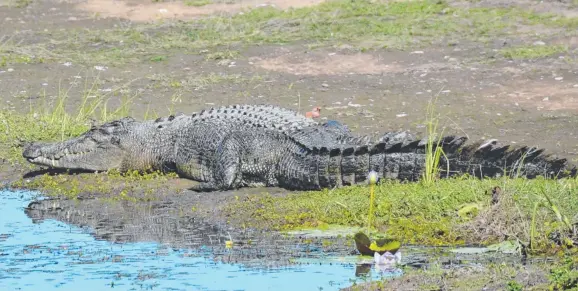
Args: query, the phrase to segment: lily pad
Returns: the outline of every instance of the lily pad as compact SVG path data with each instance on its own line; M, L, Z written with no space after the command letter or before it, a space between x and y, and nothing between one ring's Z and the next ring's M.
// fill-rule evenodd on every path
M383 239L385 240L380 240L372 242L369 247L372 251L379 252L388 252L395 253L401 247L401 243L398 241L391 239L387 240Z
M401 246L400 242L391 238L385 238L381 237L373 241L365 234L363 232L359 232L355 234L354 239L358 250L362 255L371 256L377 252L381 255L387 252L394 254L398 251Z
M362 232L357 232L354 237L354 242L355 240L357 250L363 255L370 256L371 256L375 253L368 247L371 245L371 241L367 235L366 235Z

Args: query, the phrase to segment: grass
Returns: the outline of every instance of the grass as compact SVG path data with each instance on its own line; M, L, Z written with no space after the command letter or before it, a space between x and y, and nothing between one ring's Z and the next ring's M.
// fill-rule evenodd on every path
M40 104L30 105L29 112L25 114L8 111L0 111L0 132L5 133L0 136L0 159L13 163L22 163L20 143L30 141L61 141L79 135L90 128L92 120L107 121L129 115L130 104L136 95L127 95L121 96L121 104L113 110L109 110L108 102L112 95L118 94L120 90L131 82L124 84L104 94L98 90L99 79L97 75L91 82L86 81L84 85L84 93L75 114L71 113L67 106L71 87L65 88L60 86L56 97L51 99L44 95Z
M524 37L519 32L510 32L517 26L577 29L578 19L536 13L517 8L471 8L455 7L443 1L425 0L405 1L333 0L314 6L281 11L270 7L247 10L242 14L213 16L184 22L143 24L119 28L94 30L83 28L34 32L31 42L17 35L0 38L0 67L19 64L65 61L95 65L124 64L134 62L160 63L169 62L172 53L184 51L201 54L208 63L240 57L239 48L246 44L281 44L303 42L313 46L352 44L356 47L409 49L454 39L482 41L500 36ZM507 235L531 244L538 251L550 247L549 235L570 229L570 215L578 210L578 204L570 198L578 189L576 179L551 180L499 179L476 180L464 177L438 181L438 163L444 153L435 149L436 139L431 139L428 148L425 177L422 182L412 184L387 181L375 188L375 217L370 224L409 243L437 245L500 241ZM96 82L86 85L80 106L74 111L67 107L69 88L61 88L54 100L44 97L46 103L24 115L6 111L0 112L0 147L0 158L15 163L22 162L20 143L24 141L46 141L63 140L80 134L89 128L91 119L104 121L128 115L134 95L123 95L120 107L112 111L108 103L112 95L121 93L119 88L105 95L97 90ZM368 191L366 187L358 186L332 190L298 193L284 197L251 195L248 201L237 201L225 207L225 211L235 220L257 227L288 229L327 223L360 226L366 223ZM213 74L178 80L162 74L151 77L151 89L173 89L177 91L171 102L178 103L181 93L200 89L222 81L245 83L261 78L247 79L235 74ZM545 45L508 48L500 50L504 57L514 59L535 59L568 51L564 46ZM74 196L81 192L95 190L81 185L62 190L63 178L45 176L33 186ZM504 189L504 203L498 208L489 205L490 197L487 193L496 185ZM429 109L426 114L428 135L435 137L438 130L437 118ZM508 224L487 224L497 228L481 227L490 213ZM201 6L208 4L208 0L185 1L189 5ZM478 232L467 232L464 227L476 225ZM464 210L476 204L476 214Z
M562 264L558 264L551 270L549 275L549 279L551 283L549 287L552 290L574 290L578 289L578 261L577 256L573 256L569 257L565 257Z
M233 59L237 58L240 54L239 51L233 50L221 50L223 51L218 51L207 53L205 57L208 60L224 60Z
M0 46L0 59L6 65L29 59L30 62L56 60L72 61L83 64L123 64L145 60L156 61L178 50L197 51L224 46L228 47L246 44L274 44L296 42L305 42L310 44L337 45L346 43L363 49L384 47L404 49L426 46L434 42L443 42L451 39L488 40L501 35L507 35L515 25L578 28L578 19L539 14L515 8L457 8L443 1L426 0L406 1L333 0L314 6L282 11L269 7L247 10L242 14L214 16L180 23L139 25L123 28L92 30L88 29L68 29L64 31L37 32L33 37L42 40L29 44L21 44L15 41ZM217 53L212 58L231 57Z
M501 49L500 53L506 58L518 60L543 58L558 54L568 52L568 46L556 45L547 45L541 46L533 45L531 46L523 46L508 48Z
M121 173L117 171L109 171L104 174L96 174L87 179L66 175L54 175L45 174L29 181L22 179L16 181L11 184L12 187L23 189L30 189L42 192L49 197L59 197L73 200L83 196L97 194L99 199L111 201L119 201L138 202L155 200L160 196L164 195L166 190L172 190L174 194L178 194L182 189L176 189L166 182L175 178L176 174L166 174L156 171L142 174L136 171L130 171L125 173Z
M113 66L139 62L161 65L172 61L171 56L176 53L199 54L209 63L239 58L243 45L304 43L312 47L351 44L356 48L381 48L410 49L457 39L480 42L500 36L517 38L525 35L513 31L514 26L528 26L531 35L533 27L571 30L578 28L578 19L525 11L519 8L456 8L443 1L424 0L408 1L362 1L336 0L315 6L281 11L268 7L250 10L235 16L218 15L186 22L145 24L109 29L68 28L62 31L52 30L0 37L0 68L12 65L70 61L76 64ZM435 150L435 138L428 145L427 171L420 183L384 181L376 187L370 208L368 187L363 186L281 195L252 195L224 205L222 210L235 225L284 230L333 224L360 226L369 225L408 244L439 245L460 245L470 243L491 243L510 239L519 240L536 253L556 251L564 247L564 239L574 226L574 214L578 212L578 179L555 180L510 178L477 180L466 176L439 180L437 169L443 153ZM122 85L105 94L99 91L97 79L86 83L79 107L72 110L69 105L69 88L60 88L54 99L43 96L44 104L36 104L25 114L0 110L0 158L15 164L29 165L21 159L21 141L55 141L77 136L89 128L92 119L102 122L130 114L130 105L135 96L121 92ZM73 199L87 193L104 193L103 199L137 202L156 198L155 194L175 175L129 173L123 174L112 171L104 175L91 175L89 179L79 179L66 175L44 175L27 182L21 179L15 185ZM416 275L430 278L421 287L435 288L485 286L495 277L508 282L502 289L519 290L521 283L511 275L520 271L516 268L496 266L474 278L444 271ZM219 82L246 83L260 80L260 75L247 79L243 75L210 73L192 76L182 79L160 74L151 77L150 90L172 89L176 91L171 103L178 103L182 94L208 87ZM546 45L507 48L500 51L504 57L512 59L535 59L568 52L565 46ZM551 289L575 288L578 283L577 266L575 261L552 268L549 278ZM438 130L438 117L428 110L425 114L428 134L435 137ZM498 186L503 190L499 205L491 205L491 189ZM113 110L109 103L115 95L121 95L121 105ZM196 6L211 4L209 0L186 0L186 4ZM31 1L13 1L27 6ZM560 236L559 243L550 238Z
M46 61L45 55L41 56L36 56L31 53L31 51L37 51L40 49L36 46L24 46L22 45L11 37L5 36L0 36L0 68L5 67L10 64L21 64L38 63L42 63Z
M496 186L500 186L508 196L512 198L515 204L504 210L517 215L518 210L525 221L513 226L514 230L510 235L518 237L525 242L529 242L529 224L535 202L540 199L540 192L546 187L550 197L560 208L560 212L569 215L578 211L578 203L572 198L578 186L577 180L514 179L508 178L479 180L464 177L439 180L435 183L402 183L394 181L386 181L377 186L375 192L376 203L374 225L378 229L409 244L442 245L458 245L466 243L480 243L480 237L475 233L469 233L459 227L472 222L472 218L464 218L457 213L463 206L472 203L478 203L483 207L482 211L490 208L491 189ZM237 201L224 207L224 211L231 216L229 220L260 228L269 228L283 230L305 227L315 227L323 223L363 227L366 222L368 194L367 187L357 186L331 190L298 193L284 197L266 196L250 196L246 201ZM536 217L536 229L540 235L536 239L536 245L549 246L547 235L560 228L554 215L542 207ZM496 229L494 233L483 234L484 243L493 243L504 239ZM502 217L506 217L508 213L501 213Z

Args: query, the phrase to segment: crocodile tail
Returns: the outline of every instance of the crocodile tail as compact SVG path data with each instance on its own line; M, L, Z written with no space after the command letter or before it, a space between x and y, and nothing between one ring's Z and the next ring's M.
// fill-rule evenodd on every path
M419 140L406 132L391 132L386 134L376 142L371 144L366 142L366 139L358 140L351 139L345 144L336 144L333 148L323 147L314 147L311 152L315 159L305 163L308 164L315 163L315 170L316 176L308 178L321 188L330 188L363 183L367 183L370 171L377 172L379 177L383 178L416 181L421 178L425 167L425 154L427 142L423 140ZM461 144L461 140L448 137L442 140L440 146L449 151L455 151Z
M428 144L428 139L416 139L412 136L403 133L387 133L388 138L383 138L374 143L360 144L335 144L331 147L315 147L311 148L301 145L298 161L300 174L294 175L297 179L286 184L300 185L296 188L310 189L331 188L356 184L367 183L370 171L376 172L380 178L412 181L416 181L422 178L426 168ZM537 176L543 176L552 178L573 177L577 176L577 168L565 159L544 154L544 150L525 146L514 147L509 145L501 146L496 141L468 143L467 137L445 136L431 145L433 151L440 147L443 151L438 164L439 176L443 178L466 174L478 177L494 177L506 175L533 178Z
M538 176L553 178L576 177L578 168L566 159L547 154L544 149L526 146L500 145L496 139L469 143L467 137L450 135L442 138L438 141L431 144L434 152L438 147L442 149L438 165L440 177L444 178L458 175L469 174L479 178L505 176L534 178ZM412 139L404 139L394 143L386 143L383 167L380 172L381 177L415 181L421 177L425 169L428 142L427 138L422 140Z
M442 171L441 175L448 176L459 174L470 174L476 177L493 177L502 176L534 178L540 176L548 178L556 178L575 177L577 174L577 167L564 158L560 158L550 154L545 153L545 149L527 146L502 145L497 140L481 141L469 144L465 144L466 138L447 137L453 140L447 145L443 145L445 156L440 163L440 167ZM456 143L457 139L461 140Z

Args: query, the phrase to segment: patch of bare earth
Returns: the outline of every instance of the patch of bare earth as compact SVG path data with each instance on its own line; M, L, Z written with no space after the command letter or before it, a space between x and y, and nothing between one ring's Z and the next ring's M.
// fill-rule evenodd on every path
M538 110L550 110L548 111L561 110L578 111L578 84L571 84L559 82L545 81L520 80L510 84L504 85L500 85L498 89L486 96L488 100L501 103L508 102L512 102L518 105L526 106Z
M315 5L324 1L322 0L265 0L261 1L251 0L243 0L232 3L214 3L201 6L194 6L186 5L185 1L166 2L158 3L160 2L129 0L122 1L116 0L88 0L77 3L76 8L85 12L92 13L97 13L102 17L110 17L126 19L137 22L145 22L163 19L175 19L184 20L219 13L237 13L247 8L251 8L263 6L271 6L281 9L305 7Z
M335 52L309 52L305 53L293 52L287 49L280 49L274 56L260 57L255 57L249 58L253 65L266 70L295 75L305 75L312 76L331 75L335 76L342 75L352 75L356 74L365 75L375 75L391 73L401 73L413 70L422 70L427 71L431 69L439 69L449 65L441 63L432 63L413 65L408 65L401 62L392 54L387 54L383 55L362 53L346 54Z

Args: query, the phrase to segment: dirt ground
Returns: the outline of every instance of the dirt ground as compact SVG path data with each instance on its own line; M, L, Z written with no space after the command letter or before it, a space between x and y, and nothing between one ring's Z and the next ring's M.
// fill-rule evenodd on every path
M214 106L243 103L261 103L274 104L305 112L316 106L321 106L321 118L341 121L357 133L372 134L395 130L409 130L419 135L426 133L423 124L428 101L438 96L438 110L449 133L467 135L471 140L497 138L504 143L521 144L543 147L551 153L576 161L578 155L578 34L570 32L561 36L544 27L544 31L533 31L527 39L501 36L483 45L465 40L460 40L447 44L407 50L383 49L364 51L347 44L319 47L304 43L247 45L240 44L219 48L220 55L207 56L214 51L173 51L161 60L98 65L69 62L60 55L57 62L29 63L14 63L0 66L0 108L24 113L43 110L47 106L40 103L44 96L53 101L62 88L70 89L67 107L72 112L81 103L86 84L98 77L98 91L107 93L120 87L126 93L135 94L130 106L133 117L141 118L153 111L161 116L174 112L190 113ZM186 5L179 1L62 0L34 1L0 1L0 48L13 38L27 44L43 41L37 38L38 32L77 29L100 30L139 25L153 21L179 21L226 13L237 14L247 7L270 6L281 8L310 6L322 2L317 0L288 0L220 2L199 6ZM202 218L217 225L226 224L226 217L220 217L215 207L227 199L261 190L207 194L199 194L185 190L186 199L166 204L201 208ZM449 1L456 6L518 6L572 17L578 15L578 9L569 1L491 1ZM500 56L499 50L522 41L546 45L560 44L568 47L566 52L536 59L510 59ZM0 177L4 182L22 177L31 178L38 175L4 164ZM194 182L176 179L172 184L184 190ZM122 103L121 96L113 96L108 105L114 108ZM102 238L118 241L124 238L110 238L111 232L106 232ZM72 223L80 223L71 218L59 217ZM277 189L266 189L270 193L282 193Z
M101 91L128 84L129 91L139 93L131 106L133 116L142 118L145 111L152 109L160 115L168 114L172 110L188 113L209 107L238 103L265 103L281 105L304 112L321 105L323 118L340 120L359 133L374 133L402 129L422 134L425 109L430 98L439 95L438 109L452 133L464 134L475 140L481 138L497 138L504 142L541 146L554 153L573 159L578 157L578 137L574 126L578 120L578 66L575 60L578 36L548 38L547 34L536 32L538 40L548 44L561 43L569 47L568 53L535 60L511 60L499 57L497 50L513 41L505 37L485 46L464 41L445 47L433 47L412 51L380 50L363 53L345 44L337 47L312 49L301 44L246 46L233 47L241 53L223 59L209 60L201 53L184 51L171 55L159 63L144 62L118 66L103 64L97 68L71 63L14 64L0 69L1 102L4 108L27 112L41 95L56 96L59 84L66 89L71 83L68 105L71 109L78 105L85 80L99 75ZM194 6L180 7L181 2L115 1L92 0L88 1L34 1L25 8L0 7L0 33L5 39L15 35L24 35L23 42L35 42L24 36L32 31L76 28L103 29L121 26L132 21L151 21L158 18L140 11L148 9L166 9L177 10L190 19L187 10L202 9ZM217 13L230 12L239 5L256 6L254 1L243 1L232 6L220 3L202 6L208 14L212 8ZM267 1L280 7L309 5L317 1ZM167 83L187 80L194 84L183 89L170 87ZM550 6L566 13L577 9L564 9L563 3L548 1ZM529 1L539 10L546 5ZM120 101L113 98L109 106L119 105ZM137 19L118 5L139 15ZM220 79L206 82L207 75Z

